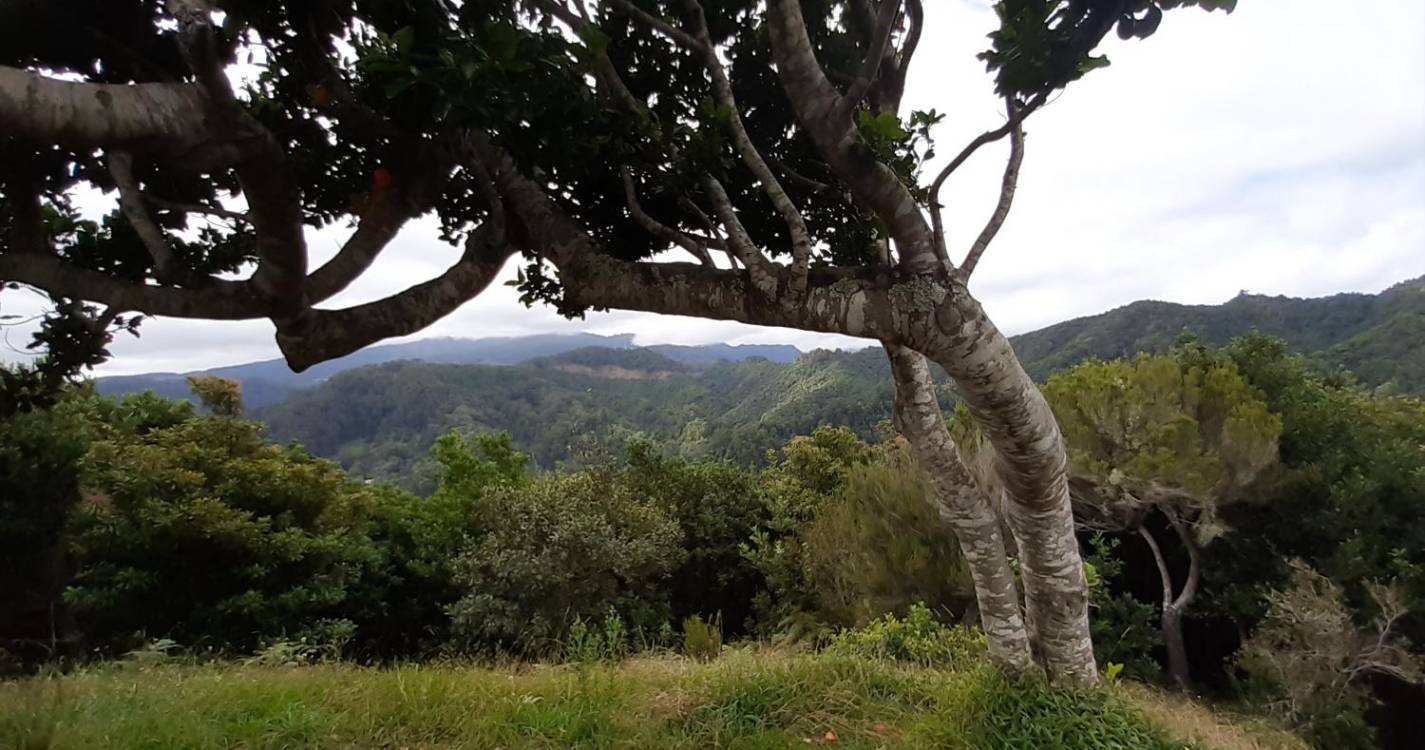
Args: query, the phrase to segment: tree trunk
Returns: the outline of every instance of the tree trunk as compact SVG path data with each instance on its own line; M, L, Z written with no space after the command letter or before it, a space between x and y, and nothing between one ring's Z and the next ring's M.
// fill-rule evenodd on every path
M1032 628L1034 642L1053 681L1084 686L1098 681L1089 628L1087 584L1077 542L1067 481L1067 458L1060 430L1049 406L1016 357L1007 339L992 323L961 282L953 280L942 299L931 299L936 332L915 347L943 366L957 384L958 391L995 451L995 472L1003 483L1007 497L1005 516L1019 546L1027 619Z
M998 519L986 495L966 468L947 429L936 398L928 365L923 355L906 348L887 344L885 349L891 363L895 386L895 423L930 480L936 509L955 533L973 580L982 628L986 634L992 663L1007 673L1017 675L1030 673L1034 667L1014 579L1006 554Z
M1164 511L1188 550L1190 561L1188 578L1181 592L1175 597L1172 575L1156 539L1150 530L1141 523L1136 530L1150 547L1160 575L1163 600L1160 623L1162 637L1167 651L1169 676L1181 690L1187 691L1191 683L1191 674L1182 627L1182 617L1187 607L1195 597L1198 586L1200 564L1198 547L1183 525L1171 511Z

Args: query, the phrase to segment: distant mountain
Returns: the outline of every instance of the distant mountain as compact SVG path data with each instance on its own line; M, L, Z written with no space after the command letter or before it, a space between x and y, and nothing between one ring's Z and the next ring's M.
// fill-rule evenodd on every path
M341 358L316 365L301 373L293 373L283 360L276 359L185 373L156 373L98 378L96 382L100 394L117 395L151 390L164 397L182 399L190 397L185 378L191 375L213 375L241 381L247 406L255 408L281 402L296 391L316 385L341 372L375 364L407 360L446 364L512 365L579 349L598 348L619 350L635 348L633 334L602 335L578 333L478 339L436 338L370 347ZM731 345L719 343L699 346L655 345L645 349L682 364L705 365L759 358L790 364L802 352L791 345Z
M1217 345L1254 330L1284 338L1295 350L1308 355L1326 369L1351 369L1367 386L1385 385L1406 393L1425 393L1425 276L1396 285L1378 295L1348 293L1309 299L1242 294L1222 305L1188 305L1144 300L1098 315L1074 319L1010 339L1026 368L1037 380L1089 358L1110 359L1138 353L1165 351L1186 331ZM632 334L605 336L585 333L480 339L441 338L372 347L296 374L279 359L182 374L165 373L99 378L98 391L111 395L149 390L170 398L188 398L186 374L209 374L241 380L248 406L255 408L278 403L341 372L373 364L405 360L450 364L511 365L589 348L624 350L638 348L684 365L703 366L760 359L779 364L791 364L803 353L794 346L713 344L694 346L663 344L635 348Z
M869 438L889 411L893 391L884 357L877 348L852 353L816 351L785 365L759 357L701 366L686 365L649 349L583 348L512 366L448 365L406 361L353 369L277 404L255 411L254 416L267 423L270 437L279 442L298 441L316 454L336 459L356 476L397 480L416 490L430 490L434 468L427 454L435 437L448 431L477 432L505 431L542 467L584 463L599 456L619 453L630 434L642 434L670 445L688 457L725 457L743 463L757 463L772 449L823 424L845 425Z
M1377 295L1349 293L1317 298L1298 298L1242 294L1221 305L1189 305L1143 300L1099 315L1074 319L1010 339L1029 373L1038 380L1087 359L1111 359L1143 352L1164 352L1185 332L1218 346L1253 330L1285 339L1293 350L1307 355L1327 369L1350 369L1368 386L1390 385L1403 392L1425 393L1425 277L1404 281Z

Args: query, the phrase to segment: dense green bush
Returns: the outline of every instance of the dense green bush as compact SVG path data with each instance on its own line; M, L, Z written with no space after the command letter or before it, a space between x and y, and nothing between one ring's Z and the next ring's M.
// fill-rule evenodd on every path
M379 600L382 553L356 522L369 515L373 497L360 486L350 482L333 463L315 459L299 449L275 447L262 440L258 425L223 417L195 417L153 402L136 399L109 409L85 461L84 482L91 497L74 521L70 537L75 575L65 595L87 643L105 651L126 650L147 637L168 637L185 645L248 652L266 637L298 634L312 621L358 614L361 607Z
M479 509L483 535L471 539L455 562L456 581L466 593L449 608L456 637L462 646L536 653L549 650L575 619L596 619L612 607L631 627L655 630L670 617L665 583L683 559L678 524L648 498L632 495L610 471L600 470L568 475L540 476L523 485L496 487L482 498Z
M910 606L904 620L889 612L859 628L843 630L832 638L826 650L834 654L906 661L928 666L961 669L983 662L987 651L986 640L980 631L948 626L938 621L927 605L918 602Z
M921 473L900 450L886 450L877 461L850 467L843 488L834 499L825 503L802 534L808 578L819 603L818 614L828 623L843 627L861 625L886 612L905 612L915 602L927 602L938 611L961 613L974 601L974 591L956 539L932 505Z
M766 587L764 575L740 550L758 530L766 529L772 518L770 499L757 474L726 461L698 463L662 457L652 444L636 440L629 446L628 459L616 478L631 496L647 498L674 519L681 530L681 545L687 555L666 582L675 622L691 616L717 619L728 624L731 632L742 633L752 613L754 600Z
M63 609L56 607L65 582L67 565L62 534L69 517L81 500L79 466L88 448L89 430L81 399L72 397L47 410L20 411L0 419L0 549L0 672L62 655L57 636L66 631Z

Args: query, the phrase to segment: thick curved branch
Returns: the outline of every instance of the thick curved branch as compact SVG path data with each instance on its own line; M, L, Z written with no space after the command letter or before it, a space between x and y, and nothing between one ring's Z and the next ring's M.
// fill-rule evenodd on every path
M854 103L839 95L817 60L797 0L771 0L768 10L770 39L779 77L801 125L809 134L822 156L840 179L850 187L854 196L883 222L902 253L902 263L907 270L918 273L937 271L942 265L933 250L933 239L918 204L908 188L887 165L876 159L856 128L851 117Z
M83 151L99 148L110 148L180 157L195 164L229 164L238 157L234 146L210 138L205 120L210 107L206 94L195 84L143 83L128 85L82 83L58 80L18 68L0 66L0 133L28 141Z
M1181 591L1171 605L1174 609L1181 611L1191 604L1195 598L1200 585L1201 571L1201 551L1200 547L1190 531L1174 510L1168 509L1164 513L1177 534L1189 557L1189 568L1187 578Z
M271 311L270 304L254 292L248 282L212 281L202 288L158 287L120 280L108 274L77 267L49 255L7 253L0 256L0 279L31 285L51 294L100 303L119 310L132 310L161 316L231 320L267 318Z
M1003 176L999 198L991 217L976 239L960 268L961 273L966 280L971 276L981 257L1002 227L1008 216L1016 189L1019 173L1024 157L1024 135L1021 120L1015 120L1011 135L1011 149Z
M310 304L318 304L345 289L369 267L414 213L410 203L402 198L398 191L388 190L371 202L362 216L356 229L335 256L311 273L306 280L306 293Z
M342 357L383 339L411 334L436 322L482 292L499 273L513 249L507 245L494 243L499 232L486 223L473 232L461 259L437 277L380 300L339 310L309 310L293 325L279 327L277 342L289 366L297 373L321 362Z

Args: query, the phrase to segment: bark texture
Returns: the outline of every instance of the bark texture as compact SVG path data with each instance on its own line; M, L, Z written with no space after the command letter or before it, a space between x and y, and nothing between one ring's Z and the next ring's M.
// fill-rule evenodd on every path
M1028 674L1035 670L1028 637L1020 607L1019 594L1001 535L1000 521L986 494L967 470L949 433L933 389L930 369L923 355L900 346L885 345L895 384L895 422L930 481L937 511L955 533L974 583L981 624L987 638L991 660L1009 674Z

